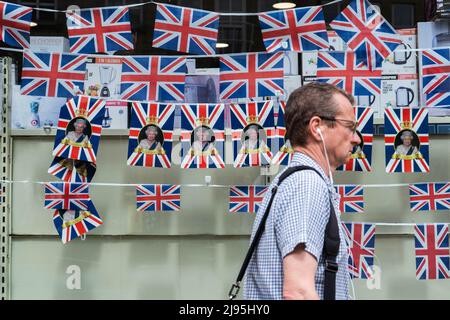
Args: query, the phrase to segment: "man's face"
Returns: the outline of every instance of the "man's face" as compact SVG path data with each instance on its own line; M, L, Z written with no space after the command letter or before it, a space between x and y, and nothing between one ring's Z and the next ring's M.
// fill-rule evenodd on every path
M404 145L409 147L410 145L411 147L412 141L412 137L410 136L405 136L403 140L403 143Z

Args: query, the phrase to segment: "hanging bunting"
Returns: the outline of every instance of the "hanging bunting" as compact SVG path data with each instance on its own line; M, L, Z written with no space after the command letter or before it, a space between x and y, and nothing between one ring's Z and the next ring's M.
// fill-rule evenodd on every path
M185 169L188 168L225 168L224 155L224 144L225 140L224 123L224 105L220 104L197 104L195 105L185 104L181 106L181 122L182 160L181 167Z
M44 205L46 209L57 209L80 210L88 210L88 206L90 201L89 190L89 185L82 183L54 182L45 183L45 203Z
M128 57L122 58L121 95L121 99L127 100L148 101L184 101L184 91L186 67L186 59L182 57L148 56L138 56Z
M286 105L285 101L279 101L278 107L278 116L275 137L273 142L270 147L274 155L271 164L274 165L288 165L292 159L294 154L294 149L293 149L289 140L285 140L286 130L285 126L284 117Z
M422 88L424 94L433 94L441 92L450 92L450 80L449 76L450 72L450 49L439 49L423 51L422 54Z
M96 163L96 156L102 130L102 122L105 110L105 104L104 100L97 99L86 96L78 96L69 100L61 109L55 141L53 153L55 157L71 159L86 161Z
M355 114L355 118L358 124L356 132L362 142L353 148L352 154L347 163L337 168L338 171L355 171L368 172L372 171L371 164L372 155L373 133L374 128L373 123L373 118L374 112L372 108L368 107L355 107L354 110Z
M219 22L219 14L213 12L158 3L156 6L156 16L152 46L156 48L160 48L182 52L195 54L214 55L215 51L218 34Z
M21 84L21 94L25 95L53 97L63 97L70 98L82 93L84 89L85 73L86 68L87 56L83 55L79 55L56 53L34 53L26 50L23 54L22 79Z
M258 16L264 43L267 52L272 52L280 50L301 52L305 50L317 50L329 48L326 25L321 5L316 7L310 7L285 10L279 10L261 13Z
M167 104L132 102L132 109L129 135L128 156L127 164L131 166L159 167L166 168L171 168L171 158L173 138L175 105Z
M349 249L349 255L348 268L351 278L370 279L374 276L373 268L374 264L375 246L375 236L376 226L375 224L361 223L342 223L344 231L344 235Z
M416 224L414 229L416 264L416 276L417 280L447 279L450 278L450 255L448 233L448 224Z
M421 183L417 184L410 184L409 187L410 203L411 211L446 210L450 209L450 183Z
M363 186L353 185L335 185L336 192L340 195L340 201L339 208L341 213L360 213L364 212L364 190Z
M138 185L136 188L136 193L137 211L179 211L180 209L181 195L180 191L181 191L180 185L156 184L148 184L144 185Z
M91 201L88 206L88 210L72 210L60 209L55 211L53 215L53 219L54 225L63 243L65 244L70 241L83 235L99 226L103 224L102 219L96 210Z
M262 102L250 102L246 104L230 104L232 137L234 153L234 167L251 167L271 164L272 153L269 147L272 139L276 138L276 133L274 125L273 105L273 101L266 101Z
M275 53L256 53L229 55L220 57L220 99L224 100L240 98L249 98L275 96L284 94L283 66L284 56L283 52Z
M68 34L70 43L70 52L75 53L113 53L120 50L134 50L132 39L131 28L128 7L108 7L106 8L80 9L66 12Z
M47 172L57 177L66 182L81 182L86 183L91 182L94 175L96 171L96 164L87 161L83 161L59 157L55 157Z
M330 83L338 87L355 96L375 96L381 94L381 70L372 71L362 62L358 62L354 52L318 52L317 73L317 80L320 82L325 82Z
M234 213L256 213L258 210L264 198L264 196L268 189L268 186L231 186L229 196L229 212Z
M346 43L349 49L355 52L358 64L363 63L371 70L381 68L382 63L402 42L399 35L395 30L367 0L354 0L329 24Z
M423 108L395 108L386 108L384 125L385 137L386 172L390 173L397 172L430 172L429 161L428 111Z
M0 1L0 40L9 45L15 47L20 47L26 49L30 48L30 33L32 14L32 8L15 4Z

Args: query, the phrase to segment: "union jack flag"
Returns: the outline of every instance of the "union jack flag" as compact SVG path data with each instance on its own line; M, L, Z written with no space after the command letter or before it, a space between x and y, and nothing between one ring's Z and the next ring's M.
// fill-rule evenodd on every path
M186 104L181 105L181 122L182 160L181 167L185 169L188 168L225 168L224 155L224 143L225 139L224 124L224 105L220 104L198 104L194 105ZM206 142L199 141L199 138L208 137Z
M220 56L220 99L225 100L239 98L250 98L271 96L275 96L284 94L283 83L284 83L283 74L283 66L284 52L277 52L275 53L259 53L241 54L225 56Z
M55 157L47 172L57 177L66 182L78 182L87 183L91 181L96 171L96 164L85 161L74 160L72 159L67 159L60 157Z
M334 187L340 196L340 205L339 203L340 212L357 213L364 212L364 191L363 186L353 185L339 185Z
M229 201L229 212L234 213L257 212L266 192L267 192L269 186L231 186L230 190Z
M409 184L410 197L410 201L411 211L438 210L446 210L450 209L450 183L421 183L417 184Z
M396 49L398 45L402 43L400 37L395 30L376 10L367 0L354 0L329 24L346 43L348 47L356 53L358 63L362 62L368 66L370 71L381 67L382 62Z
M136 187L137 207L137 211L179 211L180 209L181 196L180 191L180 185L155 184L151 185L139 185Z
M278 116L276 129L275 140L271 147L274 155L271 163L274 165L288 165L292 159L294 154L294 151L291 145L289 140L285 140L286 131L284 119L285 109L286 105L285 101L279 101L278 107Z
M450 92L437 92L439 93L431 94L427 94L425 98L426 105L427 107L442 108L446 108L450 107Z
M84 88L85 75L87 56L83 55L78 55L55 53L36 53L25 51L23 54L23 61L21 87L21 94L25 95L53 97L64 97L69 98L83 92Z
M385 122L384 120L385 139L386 172L390 173L397 172L430 172L429 161L428 111L424 108L385 108ZM406 154L401 150L406 148L402 143L402 136L405 131L408 131L408 135L412 135L413 138Z
M317 80L320 82L325 82L330 83L340 88L353 95L381 95L381 70L371 70L362 62L358 62L354 52L335 52L318 52L317 75Z
M21 47L25 49L30 47L30 27L32 16L32 8L0 1L0 40L11 46L17 47Z
M215 48L217 40L219 24L219 14L207 11L181 7L172 5L161 4L157 4L156 18L152 46L154 47L195 54L202 54L211 55L216 53Z
M110 7L104 8L83 9L75 11L70 11L66 12L68 33L70 44L70 52L77 53L93 53L98 52L107 53L122 50L133 50L134 48L132 41L131 27L128 8L126 7Z
M175 105L169 104L133 102L129 134L128 157L127 164L130 166L137 166L171 168L171 159L175 112ZM154 147L146 146L143 140L146 140L147 137L145 132L150 126L159 133L155 136L155 143Z
M422 56L422 86L424 94L433 94L441 92L450 92L450 49L440 49L430 50L432 49L423 51Z
M296 51L301 52L305 50L311 50L328 49L329 46L326 27L323 13L321 5L316 7L300 8L285 10L280 10L261 13L258 16L266 51L271 52L279 50Z
M53 215L53 219L54 225L63 243L65 244L70 241L83 235L99 226L103 224L102 219L91 202L89 205L89 209L85 211L79 210L75 210L71 213L70 210L64 210L60 209L55 211Z
M358 223L342 223L344 230L344 234L349 250L348 270L352 278L368 279L372 278L375 252L375 237L376 225L374 224Z
M450 278L450 255L448 233L448 224L417 224L414 229L415 233L415 244L416 266L416 276L417 280L446 279Z
M355 118L358 124L357 127L357 132L361 140L361 144L355 147L351 156L347 163L336 169L342 171L353 171L370 172L371 170L372 147L373 141L373 118L374 112L372 108L368 107L355 107L354 110L355 114Z
M53 156L63 158L86 161L96 163L96 156L102 130L102 121L105 111L105 100L97 99L86 96L78 96L71 99L61 108L53 153ZM86 122L86 127L79 139L80 141L75 141L70 136L74 130L74 124L78 119L82 119Z
M125 57L122 59L121 92L121 98L125 100L150 101L184 101L184 88L186 68L186 59L182 57L144 56L134 56L132 57Z
M251 102L244 104L230 104L232 137L234 153L234 167L250 167L270 164L273 155L270 149L272 139L276 139L276 131L274 123L273 106L273 101L266 101L262 102ZM247 132L249 128L255 128L256 126L259 129L256 144L250 145L250 137Z
M89 185L82 183L54 182L45 183L45 208L49 209L88 210L90 200L89 191Z

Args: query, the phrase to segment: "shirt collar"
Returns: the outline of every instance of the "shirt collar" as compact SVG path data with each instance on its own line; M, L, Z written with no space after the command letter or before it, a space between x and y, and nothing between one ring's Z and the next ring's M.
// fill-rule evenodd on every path
M293 157L291 161L290 166L302 165L306 165L311 167L317 170L321 175L327 184L328 188L330 189L334 189L329 178L325 173L321 166L312 158L304 153L296 151L295 150Z

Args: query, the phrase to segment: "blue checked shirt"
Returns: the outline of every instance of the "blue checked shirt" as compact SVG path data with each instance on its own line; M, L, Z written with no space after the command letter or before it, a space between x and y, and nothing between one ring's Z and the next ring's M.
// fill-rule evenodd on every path
M326 224L328 223L330 212L330 193L331 193L340 230L340 246L337 261L339 268L336 278L336 300L349 300L349 284L350 278L347 270L348 258L348 253L339 215L339 196L335 191L330 180L319 165L310 157L302 153L296 152L289 166L307 165L315 169L323 176L324 180L315 172L311 170L299 171L287 177L279 187L266 222L265 230L249 264L245 278L244 299L279 300L283 298L283 258L294 250L298 244L305 244L305 250L314 256L318 262L318 266L315 278L315 287L319 297L323 300L324 288L324 273L325 269L324 256L322 255ZM268 191L265 196L256 216L252 232L252 240L263 216L272 192ZM270 188L278 181L280 173L274 180Z

